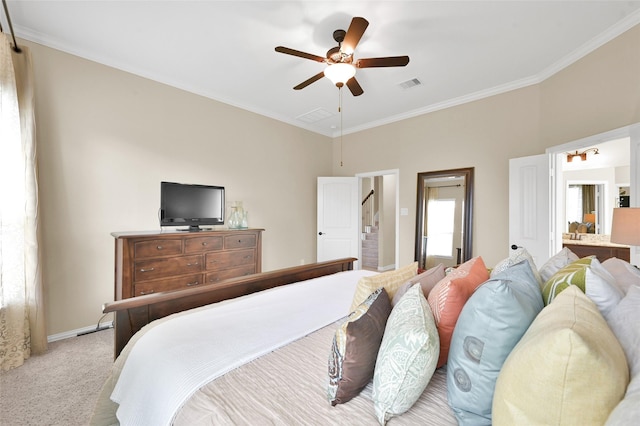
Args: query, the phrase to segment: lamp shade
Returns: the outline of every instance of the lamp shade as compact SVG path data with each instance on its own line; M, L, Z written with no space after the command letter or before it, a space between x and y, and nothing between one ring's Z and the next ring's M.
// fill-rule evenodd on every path
M613 243L623 244L635 246L640 246L640 207L634 208L628 207L626 208L614 208L613 212L612 229L610 240Z
M355 67L353 65L346 63L336 63L328 66L324 71L324 75L331 80L333 84L337 85L341 83L340 85L344 85L351 78L355 75L356 71Z

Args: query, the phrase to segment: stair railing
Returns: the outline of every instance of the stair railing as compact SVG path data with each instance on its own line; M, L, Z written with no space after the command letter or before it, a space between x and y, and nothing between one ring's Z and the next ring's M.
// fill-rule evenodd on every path
M370 227L374 225L374 218L375 214L374 209L374 202L375 198L373 196L375 192L374 192L373 188L362 201L362 220L363 230L367 230L364 232L369 232Z

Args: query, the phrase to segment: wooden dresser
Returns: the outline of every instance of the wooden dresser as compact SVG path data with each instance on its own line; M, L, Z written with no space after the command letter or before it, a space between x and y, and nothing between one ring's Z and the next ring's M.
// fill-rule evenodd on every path
M221 230L194 232L133 232L111 233L115 240L115 300L119 300L159 292L175 290L207 284L212 284L227 279L261 272L261 234L264 229L245 229L241 230Z

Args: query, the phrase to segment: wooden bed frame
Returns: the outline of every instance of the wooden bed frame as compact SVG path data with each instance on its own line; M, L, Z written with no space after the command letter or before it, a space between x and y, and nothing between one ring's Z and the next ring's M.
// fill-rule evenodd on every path
M335 260L293 267L231 279L218 283L180 290L151 294L103 304L103 313L114 313L115 342L114 343L115 357L117 357L131 337L144 326L152 321L175 313L229 299L280 286L352 269L355 258L345 258Z

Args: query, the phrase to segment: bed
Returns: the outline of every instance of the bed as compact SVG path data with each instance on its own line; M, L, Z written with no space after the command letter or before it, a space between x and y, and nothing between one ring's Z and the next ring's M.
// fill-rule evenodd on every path
M349 403L332 407L327 398L327 366L332 342L336 329L348 312L357 282L361 277L375 275L375 271L352 271L353 257L264 273L231 280L210 289L197 289L153 295L106 304L104 312L115 312L115 347L117 357L111 375L104 386L91 421L92 425L120 425L118 417L128 419L121 424L166 424L183 425L206 424L227 425L282 424L336 424L373 425L377 423L371 400L371 385ZM295 304L306 303L299 310L308 311L323 298L330 299L329 306L319 305L322 311L333 311L320 318L321 314L315 313L313 323L300 325L297 330L275 342L269 340L255 352L242 355L229 366L216 367L225 374L213 373L214 380L205 379L206 383L193 385L172 404L179 408L163 416L153 417L171 403L173 396L167 397L155 407L148 407L153 389L134 391L136 384L122 384L121 405L111 401L123 373L132 363L134 348L158 329L180 321L191 321L186 329L214 322L206 311L218 312L219 317L238 310L253 317L263 315L254 308L264 303L273 306L281 299L281 292L294 290L297 285L304 296ZM446 368L437 370L428 390L412 410L393 424L457 424L446 400ZM189 380L170 375L154 377L159 382L181 383ZM262 325L252 324L249 340L258 340L261 332L253 329ZM288 308L284 305L264 312L265 317ZM279 328L278 319L269 318L276 323L263 325L268 329ZM195 339L194 348L202 349L202 339ZM299 313L284 313L294 316L296 324L301 322ZM123 414L126 404L134 413ZM162 368L146 365L152 372ZM138 371L147 378L155 375ZM136 407L147 406L142 414ZM155 396L154 400L162 400L163 396Z
M521 252L496 265L491 275L479 256L446 275L433 276L427 291L425 282L400 277L406 266L391 273L406 285L396 288L397 293L406 292L390 310L372 381L347 402L332 406L328 393L331 360L340 327L351 322L354 304L376 306L377 300L396 301L396 297L373 297L392 287L385 284L362 301L355 300L364 281L376 282L389 274L352 270L352 258L279 270L228 281L213 288L189 289L105 305L105 311L116 312L116 357L112 373L103 388L91 420L91 425L198 425L313 424L344 425L409 424L456 425L461 415L470 424L490 423L493 403L493 424L558 423L551 414L572 412L586 423L603 424L609 414L618 419L636 415L637 381L629 378L637 377L637 333L627 325L640 296L640 272L627 263L616 259L610 272L616 276L616 282L606 283L594 276L580 286L571 284L543 308L540 275L549 274L549 282L576 265L605 273L597 260L578 258L565 248L539 270ZM377 371L394 314L411 293L439 297L444 281L449 288L475 280L458 311L447 363L435 365L425 384L407 410L381 421L375 394ZM562 359L549 355L549 344L557 333L566 333L563 316L569 316L573 325L576 306L584 306L589 315L580 321L585 339L605 339L590 350L562 352ZM561 383L548 384L567 363L589 361L591 375L584 375L582 367ZM469 338L486 346L480 364L466 345ZM442 346L444 316L434 308L428 315L439 322L435 336ZM458 389L458 371L471 373L472 389ZM623 282L624 287L615 298L600 292ZM590 388L599 377L598 390L607 397L594 401ZM525 367L518 362L532 356L539 357ZM510 331L503 333L500 318L505 319ZM496 363L486 378L485 363ZM484 308L486 320L473 315ZM608 311L608 326L600 312ZM514 300L513 286L520 288ZM478 406L488 408L488 417ZM484 328L483 321L496 325Z

